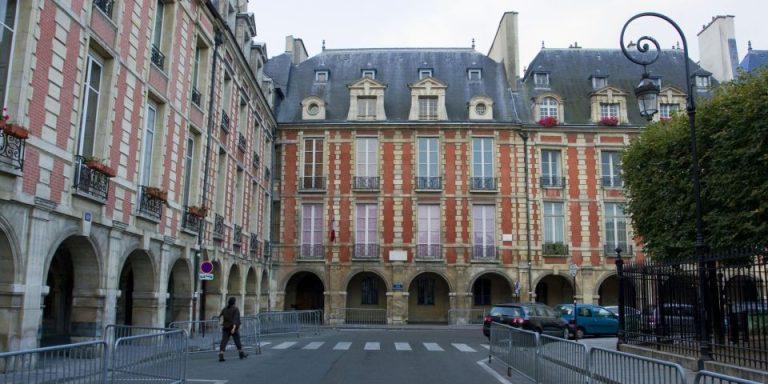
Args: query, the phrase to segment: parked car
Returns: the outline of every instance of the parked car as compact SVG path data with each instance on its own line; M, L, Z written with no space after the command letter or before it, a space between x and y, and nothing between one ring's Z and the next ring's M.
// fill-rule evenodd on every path
M695 319L696 315L694 306L690 304L669 303L661 305L661 310L657 307L653 308L647 322L651 330L658 335L683 335L694 334L697 332L697 328Z
M640 330L642 318L641 311L635 308L625 306L625 330L628 332L637 332ZM618 306L606 306L602 308L604 308L611 312L617 316L619 315Z
M569 334L569 330L566 322L558 316L557 312L551 308L541 303L509 303L494 305L488 315L484 317L483 329L483 333L486 337L490 337L490 327L493 322L504 324L514 327L558 337L567 338Z
M606 309L597 305L587 304L577 304L574 312L574 304L562 304L555 307L561 317L568 323L571 335L575 335L578 338L582 338L587 335L616 335L618 332L618 316Z

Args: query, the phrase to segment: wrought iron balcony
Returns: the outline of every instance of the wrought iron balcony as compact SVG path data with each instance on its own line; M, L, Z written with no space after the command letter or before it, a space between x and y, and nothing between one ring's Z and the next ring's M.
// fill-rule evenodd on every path
M442 259L442 246L438 244L418 244L416 248L416 258L423 260L438 260Z
M260 157L258 153L254 152L253 155L252 161L252 165L253 167L258 169L260 166Z
M621 176L602 176L602 186L608 188L622 188L623 186L623 181Z
M632 246L625 243L621 243L617 244L604 244L604 255L607 257L616 257L616 250L617 248L621 249L621 254L622 252L623 257L631 257L633 250Z
M74 189L79 193L105 201L107 200L109 191L109 177L105 174L97 170L90 168L86 165L86 159L82 156L75 156L75 162Z
M20 138L6 134L4 131L0 130L0 164L3 164L19 170L23 169L24 156L26 139Z
M252 258L260 258L260 254L262 250L261 247L261 243L258 239L257 235L254 233L250 233L249 251Z
M568 246L562 243L544 243L542 247L542 251L543 255L548 256L568 256L569 252Z
M190 212L189 206L184 206L184 213L182 221L182 227L188 230L197 232L199 229L202 222L202 218L197 215Z
M373 177L365 176L355 176L353 179L353 189L357 190L361 190L374 191L379 190L380 186L380 178L377 176Z
M213 231L212 235L215 240L223 240L224 236L224 232L225 228L224 223L224 218L223 216L219 214L215 214L214 221Z
M163 206L165 202L161 199L146 192L151 187L142 185L140 188L140 197L139 201L138 212L151 218L158 220L161 218Z
M242 226L235 224L233 227L233 238L232 242L234 247L240 248L242 244L242 237L243 235L242 230Z
M485 245L487 246L479 245L473 245L472 250L472 259L475 260L487 261L492 260L497 260L497 250L496 246L492 245Z
M496 178L494 177L470 177L470 190L475 191L496 191L497 187Z
M201 106L201 96L202 96L199 90L195 87L192 88L191 98L191 102L195 105L199 107Z
M320 244L302 244L300 247L299 259L304 260L322 260L324 257L324 246Z
M543 188L563 188L565 185L565 177L555 176L544 176L540 178L540 186Z
M379 259L379 255L380 255L379 251L380 247L379 244L354 244L354 258L361 259Z
M245 135L239 132L238 135L238 145L237 145L239 150L244 153L247 149L247 141Z
M153 44L151 50L151 62L160 69L162 70L164 67L164 63L165 57L164 55L157 46Z
M226 112L222 110L221 127L221 128L223 132L228 134L230 131L230 119Z
M272 255L272 246L270 241L264 241L264 252L263 257L266 259L270 259Z
M416 190L429 191L438 191L442 190L442 177L416 177Z
M114 0L93 0L93 6L97 8L110 18L112 17L112 13L114 6Z
M321 176L309 176L307 177L301 177L299 181L300 181L299 190L303 192L321 192L325 191L326 187L326 178ZM270 176L266 176L267 179Z

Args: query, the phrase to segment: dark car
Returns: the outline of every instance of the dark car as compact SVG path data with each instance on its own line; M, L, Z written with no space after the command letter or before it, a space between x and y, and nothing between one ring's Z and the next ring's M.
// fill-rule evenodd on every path
M560 318L558 313L551 308L543 304L537 303L510 303L495 305L484 319L483 328L483 333L486 337L490 337L490 327L493 322L504 324L514 327L558 337L567 338L569 334L568 326L566 321Z

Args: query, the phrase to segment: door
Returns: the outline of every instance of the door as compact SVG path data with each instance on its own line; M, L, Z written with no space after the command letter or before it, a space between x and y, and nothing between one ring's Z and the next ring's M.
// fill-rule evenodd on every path
M618 320L612 313L607 310L603 308L596 308L594 316L595 316L596 331L601 334L618 334Z
M583 328L585 334L592 334L596 333L592 310L588 307L578 306L577 315L577 326Z

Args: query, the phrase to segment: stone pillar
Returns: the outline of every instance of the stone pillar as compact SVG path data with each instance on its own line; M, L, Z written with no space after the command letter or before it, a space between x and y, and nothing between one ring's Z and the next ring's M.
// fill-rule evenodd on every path
M72 343L91 340L95 337L100 337L104 326L105 326L104 312L106 297L105 290L100 289L82 290L73 290L73 296L71 316L71 339Z
M22 322L22 317L21 317L24 301L25 286L20 284L0 285L0 351L9 351L18 350L22 341L19 336Z
M243 307L244 314L247 316L255 315L258 311L259 297L257 294L251 293L250 294L246 293L245 296Z
M156 327L162 325L165 312L165 305L164 300L161 300L159 292L138 292L134 291L132 297L133 301L132 318L133 325L140 326L145 326Z
M285 291L277 291L270 294L274 296L274 301L273 310L281 311L285 309L285 295L286 295Z
M22 304L20 321L17 327L19 334L19 342L16 349L30 349L38 347L38 340L42 325L43 299L48 292L46 271L48 267L47 262L52 247L58 244L52 244L57 233L51 233L50 226L51 217L49 212L33 208L31 214L31 219L27 222L25 239L28 239L26 243L20 243L20 249L21 255L28 255L26 268L24 272L25 278L24 294ZM26 217L26 213L20 211L16 218ZM21 264L16 268L22 268Z

